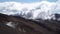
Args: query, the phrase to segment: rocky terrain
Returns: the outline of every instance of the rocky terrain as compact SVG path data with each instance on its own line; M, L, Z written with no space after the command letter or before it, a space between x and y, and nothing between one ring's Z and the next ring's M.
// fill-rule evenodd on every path
M60 34L60 22L55 20L41 20L41 19L38 21L26 19L18 16L14 16L2 14L0 12L0 34ZM10 26L9 24L10 22Z

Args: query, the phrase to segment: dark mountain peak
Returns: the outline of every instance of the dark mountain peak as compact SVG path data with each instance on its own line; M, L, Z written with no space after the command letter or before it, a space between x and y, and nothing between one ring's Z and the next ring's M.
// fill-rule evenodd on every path
M0 17L7 17L9 16L1 13L0 12Z
M60 14L57 14L56 12L55 16L56 18L60 18Z

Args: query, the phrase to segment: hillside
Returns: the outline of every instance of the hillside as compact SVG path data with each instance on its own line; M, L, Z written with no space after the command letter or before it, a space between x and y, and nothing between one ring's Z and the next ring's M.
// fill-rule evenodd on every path
M38 21L26 19L23 18L18 16L14 16L2 14L0 12L0 34L6 34L4 33L9 34L7 33L12 34L60 34L60 23L58 21L50 20L42 20ZM10 26L9 24L10 22Z

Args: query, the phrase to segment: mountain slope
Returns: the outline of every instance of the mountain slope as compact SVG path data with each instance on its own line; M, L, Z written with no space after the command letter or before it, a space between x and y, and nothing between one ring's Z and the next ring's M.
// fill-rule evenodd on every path
M60 29L59 26L60 26L60 23L56 21L48 21L48 20L46 20L44 21L44 20L40 20L39 22L35 21L34 20L24 19L24 18L18 16L11 16L12 15L9 16L4 14L0 14L0 23L2 23L2 25L6 25L9 26L9 27L6 28L8 28L11 27L12 29L14 29L18 31L18 33L22 33L22 34L29 34L30 33L30 34L59 34L60 33L59 31L60 31ZM5 29L5 27L3 26L2 27L4 27L3 29L2 29L1 32L2 30ZM9 23L11 24L9 25ZM12 27L12 26L14 26ZM0 24L1 25L1 24ZM8 25L7 24L8 24ZM58 24L59 24L59 25ZM7 30L6 31L7 31ZM10 30L9 31L10 31Z

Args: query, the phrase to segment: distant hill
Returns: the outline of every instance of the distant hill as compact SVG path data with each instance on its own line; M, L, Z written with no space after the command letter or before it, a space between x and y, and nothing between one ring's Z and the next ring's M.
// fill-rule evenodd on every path
M15 31L15 34L60 34L60 23L58 21L52 20L41 20L37 21L33 20L29 19L31 20L23 18L18 16L14 16L2 14L0 12L0 32L1 30L0 34L2 33L3 34L7 33L5 34L11 33L9 34L14 34Z

